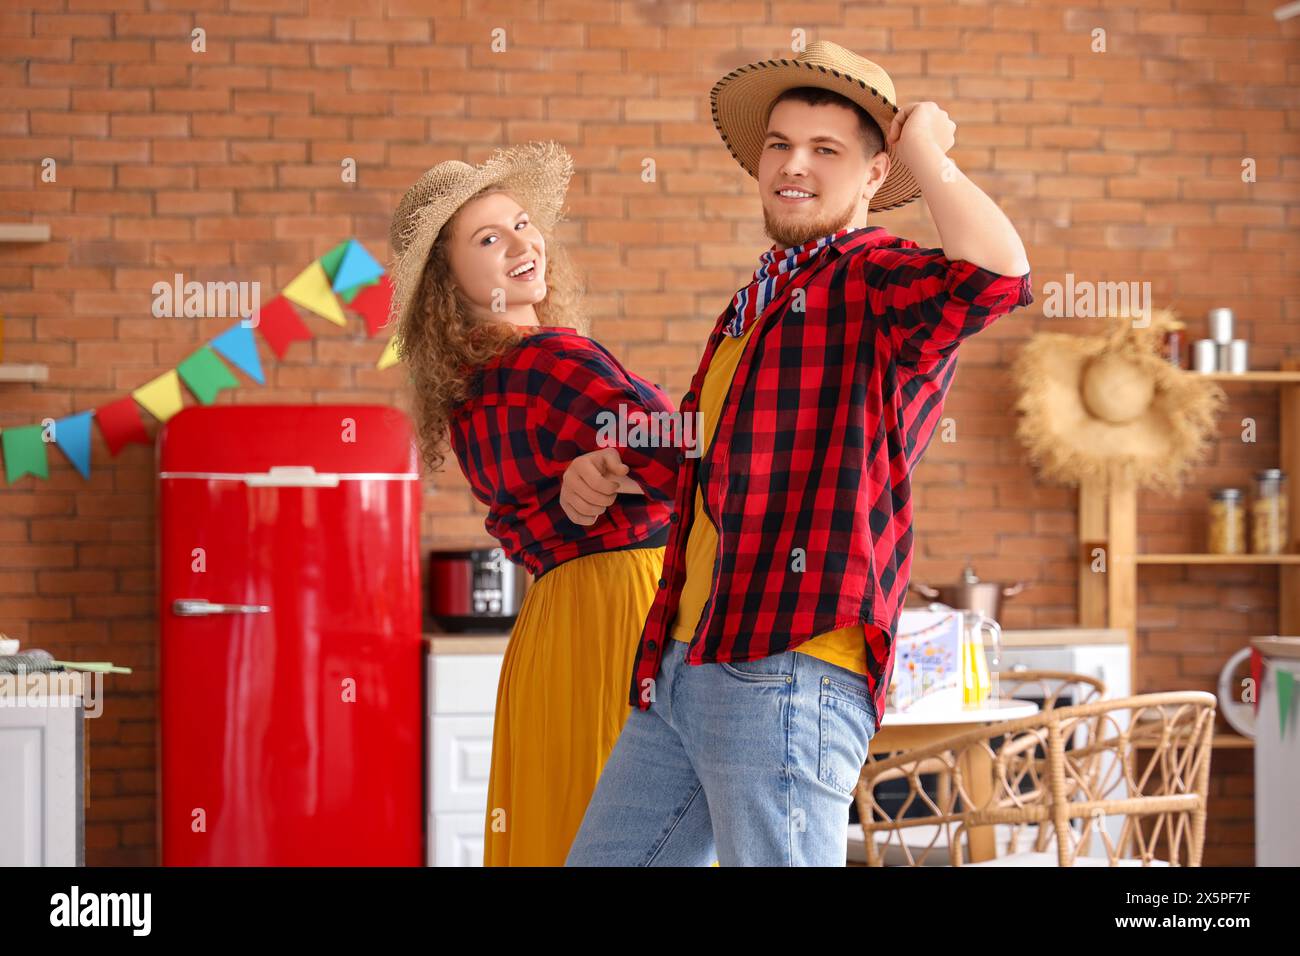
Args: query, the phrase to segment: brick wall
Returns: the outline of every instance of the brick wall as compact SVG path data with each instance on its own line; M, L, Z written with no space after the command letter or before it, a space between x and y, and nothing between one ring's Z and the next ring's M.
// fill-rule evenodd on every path
M1014 438L1007 363L1033 330L1096 331L1086 319L1042 319L1042 284L1070 273L1091 281L1150 280L1157 305L1176 306L1198 326L1207 307L1235 308L1261 368L1300 352L1300 263L1293 231L1300 223L1300 20L1279 26L1269 15L1277 0L1137 0L1127 3L685 3L192 0L160 12L147 0L10 0L0 18L0 199L6 220L50 223L51 243L0 246L0 296L7 361L48 363L48 383L0 386L0 429L92 408L151 379L226 327L226 321L150 318L151 284L181 270L187 278L256 280L275 290L341 238L354 234L385 260L388 219L399 194L425 167L448 157L480 162L494 145L544 137L562 140L578 161L563 238L588 276L594 333L628 364L681 398L714 319L765 245L752 183L731 160L711 127L706 93L715 78L745 61L784 55L795 27L877 57L891 72L904 100L937 99L959 123L955 160L1003 204L1028 244L1039 301L967 345L948 407L959 440L934 444L917 477L917 580L954 580L968 557L985 578L1027 579L1033 587L1007 605L1006 627L1059 626L1076 621L1074 492L1037 482ZM96 434L90 481L52 453L50 478L0 487L0 629L61 656L120 661L136 673L112 680L105 716L91 723L90 864L154 863L156 661L152 450L134 445L112 460ZM1276 629L1276 570L1142 571L1142 690L1211 686L1220 661L1252 634ZM308 316L317 337L278 360L261 344L269 383L223 393L222 402L401 402L401 370L375 371L378 341ZM1147 547L1197 547L1206 485L1273 462L1277 439L1272 393L1241 397L1259 413L1262 444L1243 449L1227 416L1213 469L1179 501L1144 498L1142 532ZM1216 756L1208 864L1252 862L1250 753ZM456 470L429 477L423 531L428 546L483 543L482 516ZM925 244L938 243L922 205L880 216L879 223ZM340 160L356 158L359 182L340 183ZM507 52L490 52L490 29L506 27ZM44 157L58 160L57 183L39 182ZM192 28L207 30L207 53L190 52ZM1241 182L1242 158L1257 160L1258 182ZM641 182L641 160L656 159L658 182ZM1090 52L1094 28L1106 30L1106 53Z

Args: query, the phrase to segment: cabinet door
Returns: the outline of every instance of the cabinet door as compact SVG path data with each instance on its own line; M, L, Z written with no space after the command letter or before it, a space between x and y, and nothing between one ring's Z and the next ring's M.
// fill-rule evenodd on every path
M493 717L489 715L435 715L430 721L430 736L431 744L429 792L431 796L430 813L471 811L480 815L480 826L485 813L492 749Z
M0 866L84 866L83 767L82 759L83 710L79 704L0 707Z
M478 813L446 813L436 815L429 821L431 846L430 856L432 865L451 867L479 867L483 866L484 846L483 815Z

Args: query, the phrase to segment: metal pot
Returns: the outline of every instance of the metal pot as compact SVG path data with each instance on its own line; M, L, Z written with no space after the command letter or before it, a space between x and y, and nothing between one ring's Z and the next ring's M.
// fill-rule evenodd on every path
M955 584L935 588L915 581L909 585L910 589L930 601L937 601L952 608L977 611L993 621L1000 621L1001 599L1016 596L1026 587L1025 582L1018 582L1012 585L1005 585L1001 583L980 581L969 564L964 570L960 581Z

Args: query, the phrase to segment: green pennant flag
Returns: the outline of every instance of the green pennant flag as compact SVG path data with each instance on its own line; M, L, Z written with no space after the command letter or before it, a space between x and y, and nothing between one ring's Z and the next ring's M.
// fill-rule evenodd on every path
M1280 736L1284 738L1288 719L1292 706L1294 686L1294 676L1286 667L1276 666L1275 671L1279 704Z
M206 345L182 361L177 367L177 372L202 405L211 405L221 389L238 387L238 381L210 347Z
M326 274L332 283L338 268L346 252L350 240L343 240L328 252L321 256L319 260Z
M44 479L48 479L48 466L45 443L42 438L42 425L31 425L6 429L0 434L5 462L6 479L10 484L28 473Z

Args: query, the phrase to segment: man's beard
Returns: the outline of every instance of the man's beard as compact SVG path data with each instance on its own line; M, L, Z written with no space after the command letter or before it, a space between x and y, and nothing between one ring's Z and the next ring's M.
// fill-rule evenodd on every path
M856 200L839 213L827 214L811 219L783 218L780 222L774 218L767 206L763 206L765 234L780 246L787 248L798 246L838 231L850 225L857 204Z

